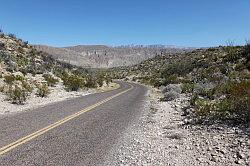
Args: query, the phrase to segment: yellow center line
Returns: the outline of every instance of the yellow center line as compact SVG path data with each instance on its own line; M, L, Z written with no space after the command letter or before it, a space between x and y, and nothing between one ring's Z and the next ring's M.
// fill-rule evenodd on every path
M84 113L89 111L105 103L118 96L127 92L132 89L133 89L133 87L130 83L130 88L117 94L116 94L105 99L84 109L80 111L66 117L52 124L37 131L33 133L21 138L16 141L4 146L1 148L0 149L0 155L2 155L19 146L41 135L63 124L79 116Z

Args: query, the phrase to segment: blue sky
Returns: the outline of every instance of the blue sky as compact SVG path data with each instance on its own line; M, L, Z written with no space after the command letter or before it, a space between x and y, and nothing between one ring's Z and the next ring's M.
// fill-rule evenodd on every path
M33 44L43 44L55 46L65 46L81 44L103 44L112 45L135 44L160 44L198 47L224 45L226 40L232 40L239 44L244 44L245 39L250 39L250 0L1 0L0 21L0 27L7 33L15 33L18 37L28 41Z

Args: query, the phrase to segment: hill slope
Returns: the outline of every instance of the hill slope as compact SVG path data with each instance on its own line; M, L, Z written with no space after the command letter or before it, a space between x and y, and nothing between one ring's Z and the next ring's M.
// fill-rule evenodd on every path
M250 43L245 46L231 47L221 47L195 50L191 52L161 56L157 56L134 66L125 68L125 67L114 68L109 70L110 74L115 78L132 78L132 80L137 81L157 87L165 87L163 91L165 96L162 100L172 100L177 98L180 92L188 94L190 98L190 105L194 110L193 114L196 121L206 123L210 121L218 120L227 121L233 121L233 123L242 123L250 125L250 47Z
M56 87L60 88L60 91L76 91L90 88L94 88L101 87L104 85L108 85L111 80L100 72L96 70L92 70L92 71L79 67L63 62L56 60L50 55L46 53L37 50L26 42L16 38L14 34L6 35L0 31L0 109L2 107L1 103L8 104L4 101L8 101L8 103L19 104L25 104L28 99L32 96L43 97L41 98L47 97L51 90L55 90L55 86ZM58 95L54 97L59 97Z
M96 66L95 64L88 59L86 58L80 53L73 50L70 50L65 48L61 48L53 47L42 45L36 45L34 46L37 50L45 52L51 55L53 58L63 62L70 63L70 64L79 66L83 67L87 67Z

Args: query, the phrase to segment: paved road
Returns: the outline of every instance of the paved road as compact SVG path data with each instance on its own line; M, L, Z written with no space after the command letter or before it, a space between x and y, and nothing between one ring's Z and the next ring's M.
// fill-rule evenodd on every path
M33 110L0 118L0 166L7 166L11 165L15 166L34 165L38 166L53 165L67 166L84 165L101 165L110 148L114 145L128 125L133 119L138 117L145 98L146 88L140 85L134 84L130 84L123 82L119 82L120 88L112 91L90 95L56 103ZM63 119L65 121L59 121Z

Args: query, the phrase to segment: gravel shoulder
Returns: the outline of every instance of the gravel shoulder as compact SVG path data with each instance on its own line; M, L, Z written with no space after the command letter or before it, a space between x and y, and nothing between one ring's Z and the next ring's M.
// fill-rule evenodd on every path
M63 85L61 82L54 87L50 87L50 94L46 97L42 98L37 96L35 92L32 93L29 97L27 101L22 105L12 104L10 101L6 100L6 95L0 93L0 116L16 113L25 111L29 111L39 107L57 102L87 95L95 93L108 91L119 88L119 84L114 83L110 83L109 85L104 84L103 87L100 87L96 89L88 89L77 91L71 91L69 92L65 90Z
M250 165L250 141L248 136L239 129L213 125L213 126L207 126L189 125L185 124L185 117L180 108L185 105L186 96L182 96L174 101L168 102L160 102L161 94L157 89L150 88L141 115L124 133L122 137L106 156L103 165L151 165L155 166L164 165L179 166L188 165L192 166L205 165L223 166L228 165Z

